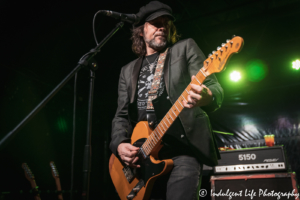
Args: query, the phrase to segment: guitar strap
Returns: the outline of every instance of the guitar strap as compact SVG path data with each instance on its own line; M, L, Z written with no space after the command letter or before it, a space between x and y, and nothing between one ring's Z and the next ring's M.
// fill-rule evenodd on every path
M148 93L147 110L146 108L147 118L148 123L151 128L154 128L156 123L156 117L154 112L154 108L152 102L152 100L156 99L158 94L158 90L160 86L161 77L162 75L165 61L168 50L168 47L164 52L159 55L159 57L154 75L152 83L151 88Z

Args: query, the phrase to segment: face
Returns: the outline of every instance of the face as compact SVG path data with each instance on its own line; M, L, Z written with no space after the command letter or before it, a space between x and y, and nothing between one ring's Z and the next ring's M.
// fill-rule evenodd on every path
M170 37L170 29L169 29L171 21L170 20L167 16L162 16L150 21L145 23L144 27L144 31L143 35L142 35L145 41L146 45L153 49L157 51L162 50L168 44Z

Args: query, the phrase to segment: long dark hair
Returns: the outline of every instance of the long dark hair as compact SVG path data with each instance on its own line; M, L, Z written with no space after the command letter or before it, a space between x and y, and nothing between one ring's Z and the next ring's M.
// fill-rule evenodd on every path
M141 32L143 35L144 31L144 25L142 25L138 27L132 29L132 34L131 38L132 42L132 51L139 57L146 55L146 45L143 36L141 36ZM169 43L173 44L177 42L179 38L179 35L177 35L177 31L175 26L173 22L171 20L170 27L170 38L168 42Z

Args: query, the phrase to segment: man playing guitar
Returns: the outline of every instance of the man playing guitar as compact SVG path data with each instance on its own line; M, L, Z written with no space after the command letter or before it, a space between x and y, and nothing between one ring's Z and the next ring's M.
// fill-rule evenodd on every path
M153 1L142 7L137 15L141 19L139 23L135 25L132 31L132 50L139 58L122 67L120 74L118 92L118 107L112 123L112 130L110 148L115 156L126 166L133 168L140 168L138 153L139 148L130 144L131 140L131 135L136 124L141 121L148 121L150 126L155 127L192 80L197 79L194 75L201 69L206 58L193 39L178 40L178 36L173 21L172 10L169 6L157 1ZM199 85L191 84L191 89L188 93L188 97L179 106L184 108L162 139L163 146L158 155L160 159L172 159L174 165L170 173L157 179L153 187L150 199L186 200L198 198L197 192L200 188L202 168L203 163L212 167L218 163L219 155L214 135L206 112L212 112L220 107L224 97L223 90L213 73L205 79L204 83ZM159 84L155 91L156 98L152 99L149 107L149 92L152 88L153 77L158 77ZM163 53L167 53L163 61L163 73L157 76L156 69Z

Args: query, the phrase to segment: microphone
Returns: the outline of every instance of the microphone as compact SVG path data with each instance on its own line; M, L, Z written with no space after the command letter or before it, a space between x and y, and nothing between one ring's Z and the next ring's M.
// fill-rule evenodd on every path
M100 10L100 13L107 16L110 16L116 19L122 19L120 20L125 21L129 23L135 24L139 23L140 19L139 17L134 14L125 14L112 11L106 10Z

